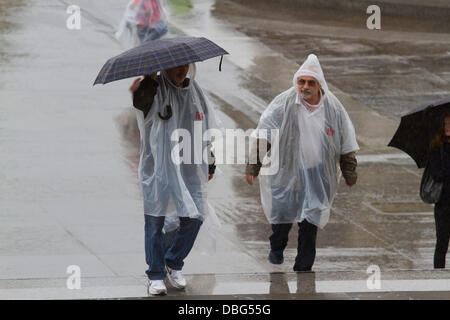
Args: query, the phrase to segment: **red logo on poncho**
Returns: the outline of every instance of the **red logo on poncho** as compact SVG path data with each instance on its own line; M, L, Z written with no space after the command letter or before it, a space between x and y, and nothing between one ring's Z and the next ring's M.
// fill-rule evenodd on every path
M326 133L328 136L334 136L335 132L336 131L330 128L327 128Z
M196 120L203 120L204 116L203 112L196 112Z

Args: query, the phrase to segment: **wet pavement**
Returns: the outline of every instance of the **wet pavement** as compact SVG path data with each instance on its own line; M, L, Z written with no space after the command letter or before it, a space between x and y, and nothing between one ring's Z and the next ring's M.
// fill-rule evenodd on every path
M450 299L450 272L444 270L440 271L412 270L384 271L378 288L368 289L366 273L361 271L295 273L291 272L287 273L281 272L263 273L206 274L186 275L189 285L185 290L180 291L168 286L168 292L167 296L147 297L145 277L88 277L84 279L81 290L69 290L63 288L66 278L39 279L0 280L0 299L118 299L185 300L262 300L270 299L283 300L312 300L323 299L332 300L367 299L374 300L399 299L403 300Z
M406 155L386 146L395 130L401 114L420 103L444 96L449 92L449 34L445 32L430 33L434 22L424 21L425 30L406 28L415 21L406 19L376 34L354 26L356 22L321 24L316 20L294 21L294 17L273 15L269 17L265 5L248 8L232 1L194 0L191 6L170 17L170 33L209 37L229 51L219 72L217 59L198 64L198 81L205 89L227 128L253 128L267 104L275 95L291 86L291 77L307 53L317 53L331 88L343 102L355 124L361 149L359 155L358 184L350 190L341 182L329 225L318 233L317 256L313 274L294 274L291 269L296 252L296 227L291 232L284 264L278 266L267 263L269 227L260 205L258 184L250 188L244 180L244 165L222 165L210 187L210 200L222 222L215 255L205 256L195 249L188 258L184 270L190 284L184 293L170 291L168 298L321 298L326 299L375 298L450 298L449 272L431 270L435 239L433 208L421 202L418 193L421 172ZM138 135L128 90L131 80L92 87L93 80L106 59L123 51L113 35L127 1L70 1L82 8L82 30L67 30L66 25L68 1L17 1L12 9L1 5L0 40L0 97L2 102L0 120L0 299L71 298L145 298L142 202L137 177ZM366 269L371 265L379 265L384 283L380 292L368 289ZM68 265L79 265L82 272L82 290L67 290Z

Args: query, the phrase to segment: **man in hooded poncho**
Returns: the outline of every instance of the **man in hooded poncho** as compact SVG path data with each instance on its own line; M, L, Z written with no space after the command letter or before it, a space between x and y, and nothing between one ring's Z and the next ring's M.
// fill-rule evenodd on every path
M256 129L252 134L251 141L253 153L257 154L255 163L249 162L246 168L246 181L251 185L261 171L260 180L261 200L264 212L271 224L273 233L270 237L271 250L268 258L271 263L280 264L284 262L283 252L287 245L289 232L293 223L297 222L299 227L297 255L295 260L294 271L311 271L315 259L317 231L318 227L323 228L328 222L333 199L336 193L339 177L337 167L338 162L347 185L350 187L356 183L356 152L359 148L356 139L354 127L346 111L340 102L329 90L318 59L314 54L310 54L307 59L293 76L293 87L277 96L263 113ZM268 163L278 169L263 171Z
M139 173L144 203L145 229L145 254L148 267L146 271L149 280L148 289L149 294L156 295L167 294L164 280L167 276L171 285L178 289L184 289L187 283L181 272L184 262L194 244L204 219L212 213L207 201L207 189L206 184L213 176L215 167L211 155L211 137L207 134L213 130L223 130L222 124L200 87L194 79L195 73L195 64L189 64L162 71L160 75L153 74L145 77L142 81L138 78L129 89L133 94L133 102L136 112L141 139Z

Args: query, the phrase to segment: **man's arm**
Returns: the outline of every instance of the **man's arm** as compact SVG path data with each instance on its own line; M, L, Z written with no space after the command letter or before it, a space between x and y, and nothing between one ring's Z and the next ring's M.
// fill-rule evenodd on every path
M209 180L212 179L213 176L215 172L216 167L215 164L215 156L212 150L212 145L209 141L207 144L207 151L209 156L208 159L208 170Z
M156 74L152 74L151 76L147 76L141 81L137 83L136 82L131 86L130 91L132 91L133 97L133 103L134 107L144 112L144 118L146 117L153 103L155 95L156 95L159 84L156 80Z
M340 156L340 167L345 180L347 185L352 186L356 183L357 179L357 174L356 169L357 165L356 152L349 152L351 153L344 154Z
M249 176L257 177L259 174L262 164L260 160L260 148L260 144L265 143L267 143L267 152L269 152L271 147L271 144L265 140L264 141L261 139L257 139L256 155L257 159L257 163L253 164L247 163L246 168L246 175L251 175ZM266 154L262 155L261 156L266 156L264 155Z

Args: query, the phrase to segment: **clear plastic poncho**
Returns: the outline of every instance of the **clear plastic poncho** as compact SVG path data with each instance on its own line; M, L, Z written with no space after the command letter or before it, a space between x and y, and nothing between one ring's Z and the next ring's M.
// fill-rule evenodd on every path
M141 138L140 159L138 172L141 183L144 203L144 214L155 216L166 216L164 231L170 232L176 229L180 223L178 217L186 217L204 220L198 239L214 239L213 234L220 224L214 211L207 201L207 187L209 168L207 155L209 154L211 145L211 135L216 129L223 133L223 126L215 111L210 105L202 90L194 79L195 75L195 64L190 64L189 71L187 76L190 80L188 86L184 88L176 87L163 71L157 79L159 86L150 110L145 118L141 110L136 109L137 120ZM171 105L172 115L168 120L161 119L160 115L166 116L168 112L167 105Z
M120 42L127 48L131 48L137 45L139 42L136 29L137 21L138 7L133 5L134 0L131 0L128 4L126 8L122 19L120 23L117 31L115 34L115 38Z
M167 14L165 10L165 0L131 0L128 4L125 10L121 21L115 34L115 38L126 48L131 48L140 44L137 27L139 25L146 27L155 28L156 31L161 32L160 28L164 28L167 23ZM155 38L161 37L155 32Z
M328 90L319 61L315 55L311 54L295 74L293 80L293 87L277 96L263 113L256 130L252 134L252 138L264 138L271 142L271 150L262 160L263 165L260 176L260 186L261 200L264 212L271 224L300 222L305 219L310 223L322 228L326 225L329 219L332 202L337 190L339 176L337 168L340 155L359 150L354 127L345 109L336 97ZM296 80L300 76L313 76L322 86L320 102L315 110L311 112L299 94ZM265 175L264 168L269 165L279 170L268 170ZM271 129L278 129L278 135L273 137Z

